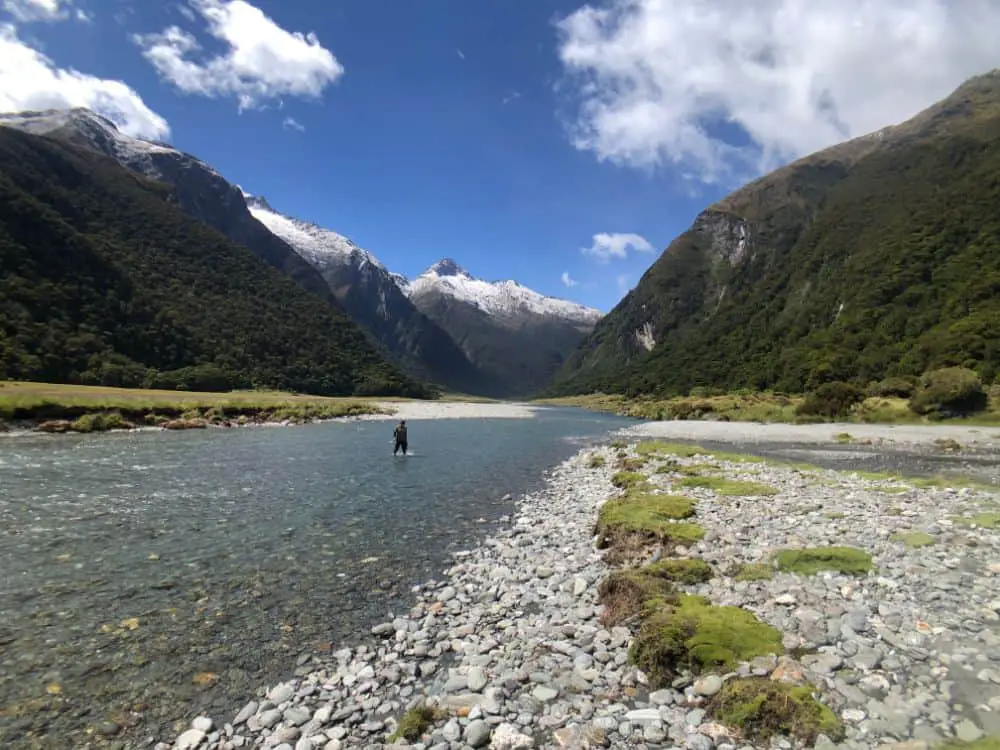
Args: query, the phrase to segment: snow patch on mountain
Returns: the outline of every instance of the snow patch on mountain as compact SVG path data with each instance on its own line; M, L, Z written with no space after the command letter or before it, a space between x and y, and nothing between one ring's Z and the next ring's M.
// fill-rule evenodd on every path
M274 210L264 198L243 193L252 216L262 223L274 234L287 243L301 256L313 265L321 269L331 262L361 265L366 263L386 271L382 263L370 253L358 246L348 238L314 224L286 216Z
M214 174L218 174L211 166L193 156L182 152L166 144L132 137L120 132L113 121L86 108L75 108L7 113L0 113L0 126L7 126L36 135L46 135L58 130L68 129L75 130L94 146L121 163L151 176L158 176L159 172L152 157L156 155L170 154L193 160Z
M445 258L433 265L417 278L411 281L397 281L404 292L412 298L433 292L445 294L472 305L491 315L507 316L526 313L550 317L558 317L590 325L595 324L603 315L600 311L566 300L543 295L512 280L490 282L475 278L451 259Z

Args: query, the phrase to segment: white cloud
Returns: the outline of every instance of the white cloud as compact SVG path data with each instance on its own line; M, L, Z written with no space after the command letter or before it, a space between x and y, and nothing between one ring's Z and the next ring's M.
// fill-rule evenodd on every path
M100 113L117 123L122 131L130 135L161 139L167 138L170 132L166 120L149 108L136 91L122 81L98 78L72 69L58 69L51 60L19 39L16 29L10 25L0 25L0 111L11 112L60 108L85 107Z
M1000 4L994 0L727 0L605 0L601 7L586 5L558 22L559 54L572 92L578 100L570 135L575 146L613 163L645 168L674 164L691 178L709 183L764 171L790 159L903 120L945 96L967 78L1000 65L996 31L1000 28ZM719 138L719 125L743 131L742 139Z
M521 98L522 94L517 91L512 91L508 94L502 98L502 104L505 105L517 99Z
M70 17L70 11L73 5L73 0L3 0L3 8L17 20L21 22L44 21L59 21ZM90 20L85 12L80 9L76 9L73 15L80 20Z
M175 9L190 22L194 23L198 20L193 10L189 6L182 4L178 4Z
M289 116L284 119L283 124L283 128L291 130L295 130L299 132L305 132L305 127L295 119Z
M258 8L242 0L191 0L190 6L206 21L208 34L227 44L228 49L222 54L197 60L201 45L193 35L173 25L160 33L133 36L134 40L162 77L183 92L211 97L233 96L237 98L241 109L256 107L266 100L286 96L319 97L324 89L342 76L344 69L332 53L323 47L314 33L289 32L279 26Z
M460 49L455 48L457 49L455 50L457 54L457 55L460 59L465 60L466 58L465 53Z
M571 277L568 271L564 271L560 277L562 282L567 288L571 288L577 286L578 282Z
M639 252L652 252L654 248L643 236L633 233L599 233L592 236L592 246L581 249L581 253L594 257L600 262L605 263L614 258L623 259L627 257L629 248Z

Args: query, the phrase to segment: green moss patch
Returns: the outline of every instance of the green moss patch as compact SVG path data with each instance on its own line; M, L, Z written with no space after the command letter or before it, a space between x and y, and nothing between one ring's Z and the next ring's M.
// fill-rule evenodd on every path
M957 516L952 518L953 522L959 525L969 527L974 526L991 530L1000 528L1000 513L994 512L987 512L968 517L959 517Z
M619 471L613 475L611 481L614 486L621 488L633 487L646 482L647 478L644 474L633 471Z
M853 575L860 575L872 570L872 557L864 550L843 546L831 546L814 548L782 550L776 554L775 559L778 570L805 575L813 575L823 571L833 571Z
M653 563L641 569L648 575L680 584L692 585L706 582L711 579L714 573L712 567L704 561L696 558L688 559L674 558Z
M934 746L934 750L1000 750L1000 737L992 736L985 736L977 740L970 742L963 741L958 739L950 739L944 742Z
M707 709L709 716L723 724L737 729L743 739L758 744L765 744L776 734L790 736L810 746L821 733L836 741L844 738L844 727L832 710L813 697L814 687L810 685L793 685L772 681L765 678L730 679L711 700Z
M841 512L824 512L824 517L830 520L839 520L845 518L845 513Z
M603 467L606 463L604 456L598 455L592 455L589 459L587 465L590 468L594 469Z
M671 455L688 458L698 455L706 455L708 452L698 446L694 445L667 442L665 441L654 440L640 442L636 447L636 452L642 455Z
M747 563L739 566L733 576L734 580L739 581L756 581L769 580L773 578L774 570L772 566L764 563Z
M668 603L648 615L630 649L630 660L647 674L655 689L670 683L679 672L689 669L697 673L716 669L726 671L733 668L739 662L766 655L783 653L781 633L758 620L752 613L737 607L711 605L704 597L683 594L673 603Z
M410 742L416 742L432 727L437 718L435 710L427 706L421 706L408 710L401 718L393 735L389 738L390 742L395 742L401 739L405 739Z
M893 535L892 540L904 544L907 548L915 549L930 546L935 544L935 538L928 533L919 531L917 532L903 532Z
M690 545L702 539L705 532L701 526L681 521L694 513L694 500L674 495L634 493L607 501L599 511L596 531L599 548L617 548L609 558L609 563L622 562L652 543L659 543Z
M713 477L698 476L682 478L679 483L682 487L711 489L721 496L772 496L778 494L778 490L772 486L756 482L731 480L721 477Z

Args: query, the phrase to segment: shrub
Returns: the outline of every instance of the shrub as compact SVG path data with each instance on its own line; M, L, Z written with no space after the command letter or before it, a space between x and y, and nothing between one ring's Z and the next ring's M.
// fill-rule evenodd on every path
M815 391L807 395L804 401L796 408L796 414L804 416L815 416L833 419L848 415L853 407L865 399L865 395L863 391L850 383L835 381L820 385Z
M871 384L868 389L868 396L878 398L910 398L913 393L916 389L915 383L910 379L899 377L890 377L883 380Z
M832 710L813 697L814 687L810 685L794 685L775 682L764 678L745 678L726 681L721 691L712 698L708 710L711 717L739 731L742 740L765 746L774 735L787 735L807 745L812 744L820 733L838 741L844 737L844 727Z
M950 367L927 372L921 379L919 388L910 399L909 408L917 414L942 418L953 415L966 415L984 410L987 406L987 395L977 374L970 369L958 367Z

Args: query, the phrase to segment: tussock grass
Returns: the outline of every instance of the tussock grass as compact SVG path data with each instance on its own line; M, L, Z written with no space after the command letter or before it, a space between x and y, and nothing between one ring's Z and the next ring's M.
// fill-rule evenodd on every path
M834 712L812 696L816 688L811 685L792 685L761 678L742 678L726 681L721 691L712 698L707 709L709 715L714 719L737 730L743 740L766 746L774 735L787 735L807 745L813 744L820 733L839 742L844 736L844 727Z

